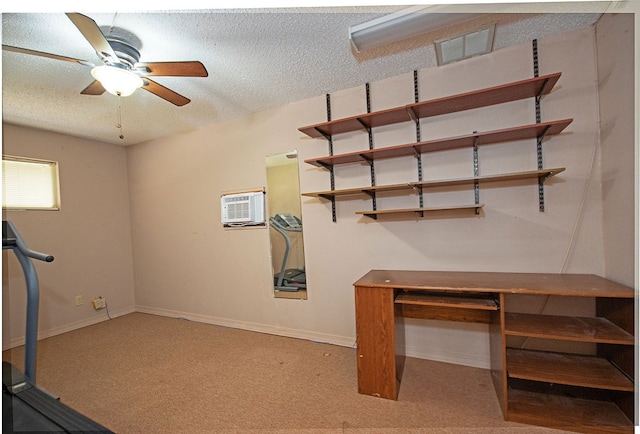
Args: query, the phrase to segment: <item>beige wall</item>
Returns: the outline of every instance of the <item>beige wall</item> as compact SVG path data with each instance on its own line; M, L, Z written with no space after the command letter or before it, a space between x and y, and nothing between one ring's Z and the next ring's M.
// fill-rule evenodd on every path
M29 247L35 250L52 254L56 258L52 263L34 262L40 283L40 306L39 321L40 337L52 335L108 319L105 310L95 311L91 305L91 299L98 296L106 298L112 316L134 311L133 277L126 156L124 148L58 134L3 124L3 154L58 161L62 204L60 211L11 211L3 213L3 218L12 221ZM22 270L12 251L3 251L3 348L20 344L24 341L25 285ZM83 306L75 306L75 295L83 296Z
M546 183L546 213L538 212L537 184L519 182L504 186L482 187L479 199L486 205L480 215L445 214L420 220L392 219L375 221L353 214L370 206L367 200L338 201L336 223L332 223L329 203L303 197L302 213L309 294L307 300L274 299L267 228L224 230L220 222L219 194L266 186L265 156L297 149L300 154L300 179L303 192L329 189L329 173L301 162L327 153L326 141L306 138L296 128L326 120L325 95L241 118L213 124L192 132L124 148L6 125L3 140L6 153L61 160L63 210L58 213L8 213L32 247L55 254L56 262L37 266L46 293L41 306L41 329L50 334L105 318L88 307L88 300L95 295L107 296L113 314L135 310L351 346L356 344L352 283L371 268L587 273L608 274L607 258L619 246L627 255L628 243L619 241L634 237L633 223L623 219L614 231L602 202L634 201L628 186L603 198L600 158L609 158L600 146L596 38L592 28L539 40L541 74L563 72L555 91L543 99L542 121L575 118L564 134L544 141L544 162L547 167L567 167L565 172ZM444 67L419 70L420 96L423 100L531 77L533 72L530 43ZM406 354L476 366L488 366L488 337L485 325L407 320ZM435 118L423 122L423 140L535 122L532 101L522 101ZM535 169L535 141L480 147L480 174ZM425 179L448 178L473 174L471 150L458 150L424 156ZM373 111L413 102L413 75L408 64L407 74L371 84ZM3 259L9 266L2 284L12 286L10 303L3 303L3 345L22 336L22 309L16 265ZM414 158L377 162L377 184L417 180ZM365 112L364 86L332 93L333 118ZM409 124L376 129L375 147L414 142L416 133ZM369 167L356 165L336 168L336 188L369 184ZM335 153L368 148L365 134L355 133L334 138ZM466 202L474 198L471 190L432 193L425 198L427 204ZM569 305L530 298L520 308L549 313L565 311ZM379 198L378 207L415 206L416 197ZM632 141L615 149L621 161L633 159ZM623 280L631 272L626 265L611 275ZM83 294L86 305L76 309L73 296ZM619 171L613 171L604 175L616 184ZM592 304L577 307L590 312Z
M547 212L538 212L537 184L515 182L506 188L481 188L480 196L485 208L480 216L452 214L420 220L393 219L375 222L353 213L369 206L368 200L338 201L337 223L332 223L329 203L303 197L303 214L309 299L305 301L276 299L272 297L268 238L265 230L227 231L219 224L219 193L265 186L264 156L297 148L302 160L327 154L326 141L306 138L296 128L326 120L325 97L321 96L243 118L214 124L194 132L128 148L137 310L349 345L355 345L352 283L371 268L555 272L604 274L597 78L593 28L540 40L540 74L563 72L555 92L543 99L542 120L575 118L565 133L544 142L544 159L546 167L567 167L566 171L545 186ZM457 64L419 71L420 99L428 99L532 77L533 71L530 43ZM407 354L479 366L488 366L487 330L484 326L407 320ZM434 118L423 123L423 139L463 134L536 122L532 100ZM535 169L535 140L518 143L493 145L480 148L480 172L485 174ZM471 150L459 150L424 156L425 179L458 177L473 174ZM413 102L413 73L371 84L373 111ZM377 163L377 184L417 180L414 158ZM365 112L364 86L332 94L333 119ZM407 124L377 129L374 140L377 147L415 141L415 130ZM368 167L355 165L336 168L336 188L366 185L370 181ZM300 163L301 191L313 191L329 189L328 172ZM367 136L358 132L334 138L335 153L367 148ZM431 204L473 201L473 191L463 190L430 195L425 199ZM379 208L414 206L416 198L391 197L377 200ZM566 306L533 299L523 309L554 311L564 310Z
M632 14L608 14L601 19L597 28L596 37L598 58L599 94L600 116L601 120L602 162L603 179L602 184L604 228L605 267L606 277L633 287L634 271L639 259L634 255L635 244L638 234L631 233L625 228L636 227L634 211L636 205L634 201L635 170L638 163L638 154L629 153L634 144L634 118L630 114L634 113L634 86L636 78L633 73L634 69L634 18Z

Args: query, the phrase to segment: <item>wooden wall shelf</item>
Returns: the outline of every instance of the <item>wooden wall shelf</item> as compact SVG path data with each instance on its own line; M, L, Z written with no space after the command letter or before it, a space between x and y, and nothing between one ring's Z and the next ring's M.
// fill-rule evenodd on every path
M423 153L442 151L466 147L471 147L475 144L479 146L483 145L537 138L540 139L546 136L559 134L572 122L572 118L554 121L527 125L478 133L474 133L461 136L439 139L361 151L305 160L305 163L324 168L353 163L366 163L377 160L410 156L416 156Z
M543 184L546 179L565 170L564 168L544 169L542 163L541 144L545 137L561 134L574 119L566 119L542 122L537 115L535 124L531 124L480 132L475 131L469 134L378 148L359 151L333 155L332 136L354 131L364 131L369 133L371 142L372 129L376 127L411 121L415 122L418 130L420 119L535 97L538 109L541 97L551 91L562 74L556 73L547 75L407 105L302 127L298 129L313 138L324 138L330 141L330 155L306 160L305 163L330 170L332 190L303 193L303 196L324 198L332 202L333 221L336 221L335 198L368 195L372 200L372 210L355 212L374 219L381 215L417 214L421 217L430 212L474 209L477 215L483 206L479 201L479 185L491 182L537 179L540 210L544 212L544 199ZM537 139L538 170L481 176L478 172L478 147L491 144L522 141L520 140ZM474 177L423 181L421 154L433 152L465 148L473 148ZM374 161L408 156L416 157L418 161L418 181L378 186L375 182ZM452 205L441 207L424 206L423 191L427 189L453 187L460 185L474 185L474 205ZM372 186L335 190L334 167L357 163L370 165ZM409 194L416 192L419 196L419 206L412 208L390 209L378 209L376 194L389 192Z
M473 185L477 182L481 184L494 182L532 179L547 178L555 175L564 171L564 168L554 168L541 170L517 172L471 177L435 180L384 185L369 187L359 187L353 188L302 193L303 196L330 199L340 197L359 195L370 195L374 193L406 191L418 191L419 189L438 188L462 185Z
M326 138L333 135L356 131L366 131L371 128L405 122L423 118L504 103L526 98L541 96L550 92L560 77L561 72L523 80L488 88L406 105L389 109L316 124L299 128L301 132L313 138Z
M372 218L382 215L403 214L412 213L417 214L422 217L424 213L429 213L445 211L473 210L477 212L485 205L483 204L470 204L468 205L458 205L434 207L409 208L399 209L372 210L362 211L356 211L356 214L363 215Z

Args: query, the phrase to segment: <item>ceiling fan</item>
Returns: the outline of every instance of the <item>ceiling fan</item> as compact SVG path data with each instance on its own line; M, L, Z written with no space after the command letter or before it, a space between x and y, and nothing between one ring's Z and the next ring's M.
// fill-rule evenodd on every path
M203 64L198 61L153 62L139 62L140 52L130 43L122 37L114 36L105 36L93 19L79 13L65 13L92 46L103 64L98 66L89 61L7 45L2 45L3 50L55 59L79 64L92 67L91 73L95 80L80 93L87 95L101 95L106 91L119 96L127 96L133 93L137 88L141 88L158 96L178 106L185 106L191 100L148 78L150 76L199 77L207 77L208 73Z

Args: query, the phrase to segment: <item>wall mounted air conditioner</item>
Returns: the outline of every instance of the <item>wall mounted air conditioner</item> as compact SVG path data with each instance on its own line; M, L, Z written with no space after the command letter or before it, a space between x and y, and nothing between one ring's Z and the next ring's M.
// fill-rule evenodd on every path
M230 194L221 196L221 220L224 225L229 226L257 225L265 223L264 192L245 192L247 193Z

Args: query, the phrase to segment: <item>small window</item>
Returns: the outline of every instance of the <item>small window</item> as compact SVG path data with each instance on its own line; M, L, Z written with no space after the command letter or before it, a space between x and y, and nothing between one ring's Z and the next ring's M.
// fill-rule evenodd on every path
M3 209L12 210L60 210L60 201L58 175L58 163L56 162L9 156L3 156L2 165L3 199L2 203Z

